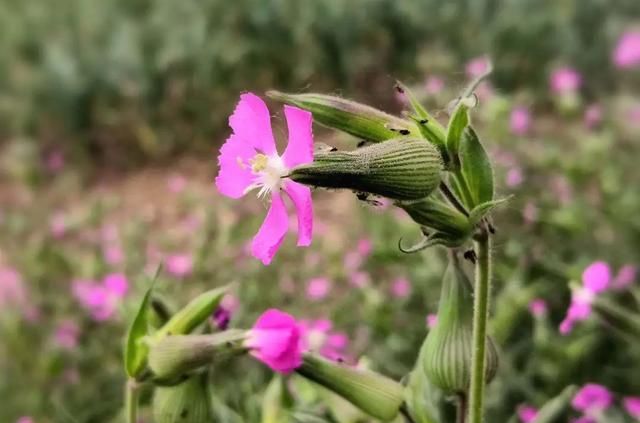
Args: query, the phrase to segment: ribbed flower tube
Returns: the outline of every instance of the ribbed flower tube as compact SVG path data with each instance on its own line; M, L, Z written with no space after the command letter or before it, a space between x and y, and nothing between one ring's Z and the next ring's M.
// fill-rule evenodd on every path
M169 386L159 386L155 389L152 406L154 423L202 423L211 421L211 403L210 396L207 385L207 373L202 373L191 377L177 385Z
M448 393L466 394L470 383L472 347L472 329L473 303L471 285L454 254L451 254L450 262L444 276L438 314L438 321L436 325L426 338L420 353L420 365L422 370L432 383ZM487 336L487 363L486 368L487 382L494 377L498 367L498 355L494 342Z
M311 186L338 189L349 189L354 191L372 194L396 200L412 201L424 198L431 194L439 185L443 168L442 160L439 151L431 144L424 140L399 138L349 151L325 151L316 153L313 162L294 168L289 176L292 180Z

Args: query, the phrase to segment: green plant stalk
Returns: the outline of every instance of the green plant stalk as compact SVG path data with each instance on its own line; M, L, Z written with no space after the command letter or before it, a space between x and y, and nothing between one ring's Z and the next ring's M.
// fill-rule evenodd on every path
M137 423L139 390L140 386L135 379L128 379L126 383L125 394L125 403L126 423Z
M469 395L469 423L482 423L483 419L485 379L486 375L486 338L489 304L489 297L491 277L491 239L487 230L483 227L474 242L477 256L475 272L473 328L473 343L471 377Z

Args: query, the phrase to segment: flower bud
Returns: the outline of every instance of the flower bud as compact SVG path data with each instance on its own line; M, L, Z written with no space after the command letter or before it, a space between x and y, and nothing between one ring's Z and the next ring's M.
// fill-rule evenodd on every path
M417 200L427 197L439 185L443 167L441 157L437 149L425 140L413 139L395 139L360 148L353 151L331 151L317 152L313 162L294 168L289 176L293 180L308 185L326 188L340 188L373 194L397 200Z
M434 385L449 393L465 393L469 389L471 370L473 311L473 302L470 283L463 271L457 258L453 255L444 276L438 314L438 322L432 331L427 336L420 352L420 365L424 373ZM494 377L498 366L498 355L494 342L487 336L486 347L486 377L488 383Z
M158 386L155 390L152 407L153 411L154 422L159 423L196 423L209 422L212 418L210 397L207 386L207 372L193 376L177 385L169 386Z
M246 336L246 332L239 330L230 330L209 335L179 335L166 337L151 343L148 358L148 366L159 380L172 380L188 372L228 356L246 351L246 348L241 345Z
M410 135L417 136L419 131L415 123L389 114L369 106L334 96L310 93L306 94L289 94L276 91L268 91L267 96L276 100L310 111L313 116L314 121L328 127L340 130L367 141L378 142L388 140L399 135Z
M302 366L296 370L302 376L327 388L347 400L366 413L383 421L390 421L397 417L403 401L403 386L391 379L371 371L359 369L325 359L309 353L303 356Z

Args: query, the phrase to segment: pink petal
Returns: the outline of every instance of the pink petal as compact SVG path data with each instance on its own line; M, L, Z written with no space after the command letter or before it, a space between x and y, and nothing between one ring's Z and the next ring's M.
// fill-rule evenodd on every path
M282 157L284 162L287 167L291 168L295 166L313 161L313 145L312 122L312 116L310 112L291 106L285 105L284 110L287 122L288 130L288 144Z
M599 293L606 290L611 280L611 270L608 264L602 261L596 261L587 267L582 274L582 279L584 287L595 293Z
M256 153L250 143L246 142L238 136L233 133L227 140L220 149L220 153L218 157L219 171L215 181L217 188L222 194L231 198L239 198L243 196L247 187L253 183L254 177L250 169L249 160L254 157Z
M312 200L310 188L296 182L288 180L285 184L284 189L291 199L295 207L298 221L298 246L308 246L311 244L313 228L313 217Z
M280 194L274 192L272 195L272 202L268 213L259 231L253 239L251 246L251 251L253 256L261 260L263 264L268 265L283 241L288 229L288 217L284 203Z
M269 111L263 100L259 97L252 93L245 93L241 95L240 100L229 120L229 125L233 129L234 133L244 144L267 155L271 155L277 152L271 126L271 119Z

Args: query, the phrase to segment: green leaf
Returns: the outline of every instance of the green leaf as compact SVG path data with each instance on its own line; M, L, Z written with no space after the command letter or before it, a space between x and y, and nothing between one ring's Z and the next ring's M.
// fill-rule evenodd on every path
M489 213L496 207L508 201L512 196L507 197L482 203L478 205L470 212L469 217L470 222L475 226L481 219Z
M125 344L124 357L125 370L128 376L132 378L138 377L144 369L147 359L148 351L148 347L143 340L148 334L148 311L150 299L155 283L155 277L152 284L147 291L142 301L134 319L128 331Z
M466 103L461 100L457 105L448 124L446 138L446 148L450 157L452 158L452 166L459 167L459 153L462 135L464 130L469 124L469 115L468 111L469 109Z
M460 148L461 167L461 171L470 192L471 200L471 204L466 205L472 209L479 205L493 200L494 191L493 170L488 156L485 150L473 129L469 125L462 133Z
M423 106L417 99L411 90L401 82L397 81L397 89L405 95L415 114L415 116L407 116L415 122L419 129L422 136L435 145L442 151L445 152L445 139L446 135L443 127Z
M409 376L408 384L405 388L405 402L409 413L416 423L436 423L442 421L438 404L442 399L444 395L440 389L430 383L426 376L419 369L414 369Z
M537 416L534 421L534 423L551 423L557 421L560 415L566 408L577 390L578 389L572 385L567 387L558 395L546 403L544 405L539 411Z

